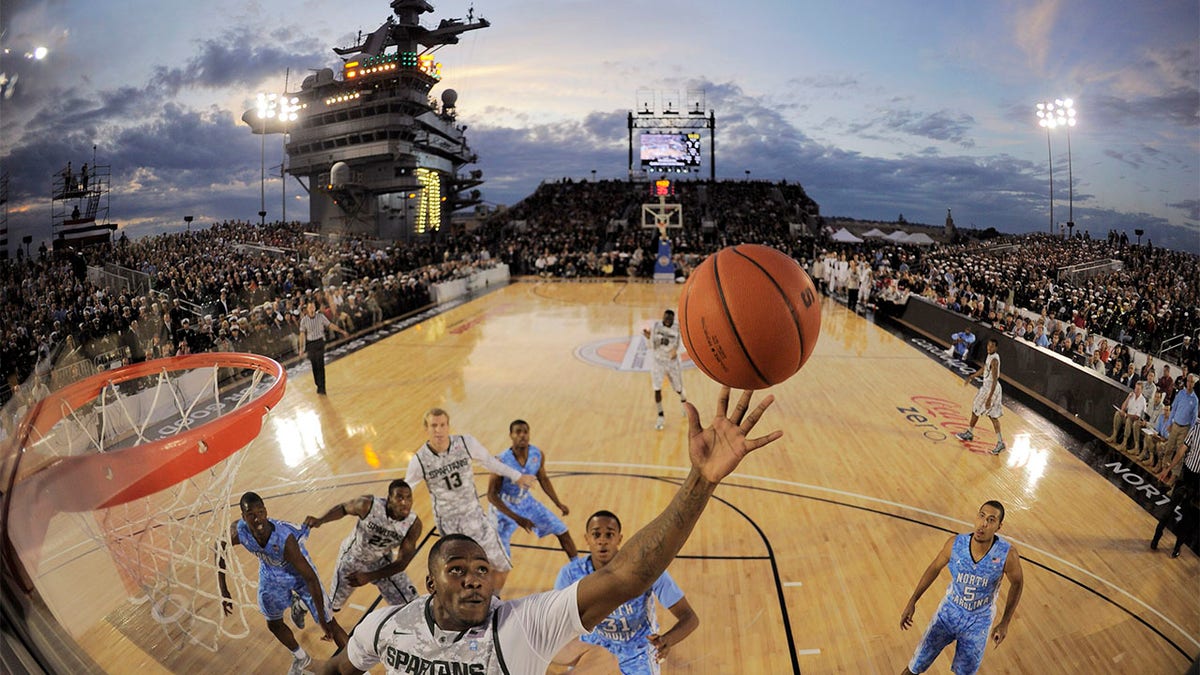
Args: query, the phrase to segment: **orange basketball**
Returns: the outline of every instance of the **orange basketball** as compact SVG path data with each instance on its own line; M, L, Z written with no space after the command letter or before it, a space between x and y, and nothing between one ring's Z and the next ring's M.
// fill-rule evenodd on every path
M694 270L683 287L678 312L683 343L692 361L708 376L720 383L738 389L760 389L781 383L797 372L811 355L819 336L821 320L818 295L810 278L797 262L778 250L763 245L738 245L723 249L711 255Z

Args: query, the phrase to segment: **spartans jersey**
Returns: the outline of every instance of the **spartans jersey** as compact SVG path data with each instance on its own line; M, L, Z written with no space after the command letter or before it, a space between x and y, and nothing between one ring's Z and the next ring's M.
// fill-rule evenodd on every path
M654 358L660 361L665 361L676 357L680 342L680 333L678 323L674 323L668 327L658 320L651 330L650 340L651 348Z
M271 519L267 519L275 526L265 546L259 544L245 521L238 519L237 524L237 532L240 543L260 560L260 569L259 573L260 583L270 580L284 580L291 581L300 577L299 572L284 559L284 549L288 536L294 536L302 554L312 567L312 561L301 540L307 537L308 530L287 522Z
M942 605L970 612L986 612L994 610L994 601L997 596L1003 575L1010 544L998 536L994 538L993 544L979 562L975 562L970 551L972 533L956 535L948 567L951 574L951 581Z
M434 623L431 606L432 596L426 596L401 608L386 607L368 614L353 631L346 648L348 660L358 670L366 671L378 663L383 663L388 675L412 673L482 675L543 675L553 657L568 641L584 632L579 615L576 586L567 589L537 594L512 601L493 600L490 612L482 625L463 631L444 631Z
M444 531L456 532L460 529L447 527L443 524L448 521L461 522L473 520L484 523L485 517L477 497L473 476L472 457L467 447L468 443L479 443L471 436L454 435L450 437L448 450L441 454L434 453L427 443L418 450L415 457L419 464L433 501L433 509L438 526Z
M985 361L984 368L982 386L983 390L987 391L995 378L992 375L992 367L993 361L996 365L996 372L999 374L1000 358L998 353L992 353L987 356Z
M416 513L411 513L403 519L396 520L386 514L386 498L374 497L368 514L357 521L354 531L343 542L341 548L343 558L360 562L373 562L387 555L400 544L417 518Z

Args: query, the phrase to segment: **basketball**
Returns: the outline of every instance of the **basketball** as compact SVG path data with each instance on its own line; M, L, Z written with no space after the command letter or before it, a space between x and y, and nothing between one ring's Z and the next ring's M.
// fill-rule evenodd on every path
M678 312L683 343L693 362L708 376L721 384L740 389L760 389L781 383L797 372L810 357L818 339L821 320L818 296L811 279L795 260L775 249L760 245L737 245L725 248L709 256L692 272L682 289Z

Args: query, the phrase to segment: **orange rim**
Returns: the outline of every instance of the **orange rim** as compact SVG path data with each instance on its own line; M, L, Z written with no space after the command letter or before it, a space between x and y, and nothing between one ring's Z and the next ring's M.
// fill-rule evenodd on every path
M213 466L244 447L260 433L265 415L281 400L285 390L286 374L281 364L267 357L253 354L220 352L197 354L153 360L103 372L62 388L38 402L26 415L17 434L22 452L28 452L29 438L43 436L70 411L96 399L106 387L158 373L217 367L253 369L275 377L275 381L268 390L245 405L198 426L159 440L110 452L62 458L16 483L17 490L24 484L40 496L51 496L58 511L81 512L107 508L147 496L183 481ZM155 470L147 472L147 466L158 466Z

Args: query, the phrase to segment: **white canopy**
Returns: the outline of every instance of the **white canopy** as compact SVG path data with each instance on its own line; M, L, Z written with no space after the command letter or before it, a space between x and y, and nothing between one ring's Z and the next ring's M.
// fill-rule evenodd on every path
M885 238L895 242L904 243L908 243L908 234L906 231L898 229L887 235Z
M883 232L876 228L873 228L862 235L863 238L882 238L886 236Z
M919 245L931 245L936 242L924 232L909 234L905 242L907 243Z
M858 243L863 241L862 239L855 236L847 229L843 227L832 235L833 240L840 243Z

